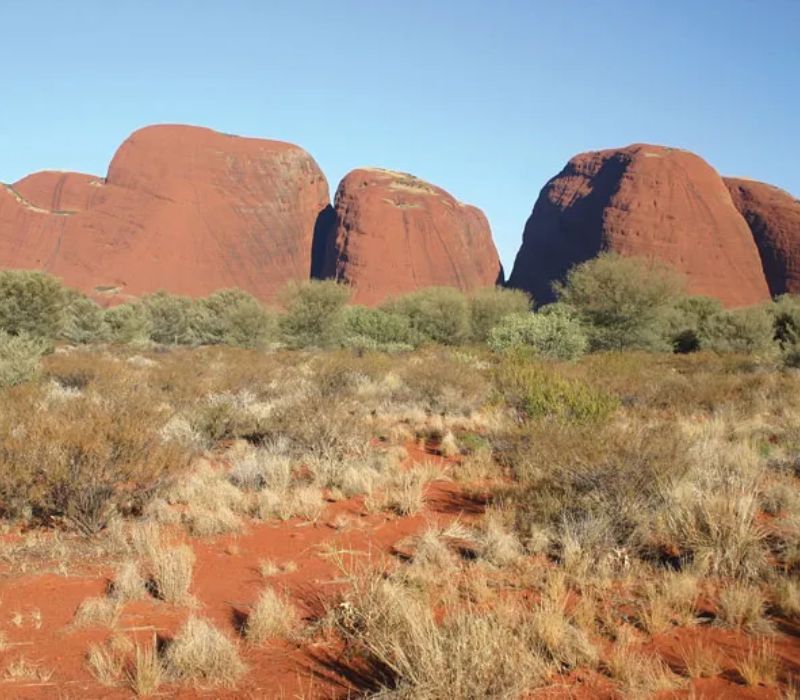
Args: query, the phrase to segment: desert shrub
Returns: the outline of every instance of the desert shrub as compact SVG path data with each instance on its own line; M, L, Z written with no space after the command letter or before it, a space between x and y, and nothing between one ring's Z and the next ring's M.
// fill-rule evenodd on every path
M370 308L354 305L345 307L344 314L344 344L349 347L377 350L386 349L391 350L411 348L415 345L417 340L407 317L380 309Z
M683 290L682 278L666 267L644 260L607 253L570 269L565 284L554 285L559 300L575 308L586 328L592 350L619 350L627 348L649 350L670 350L666 329L670 312Z
M455 288L445 287L432 287L413 292L386 303L383 308L406 317L412 329L426 340L447 345L456 345L468 340L470 333L470 322L469 303L464 294Z
M145 307L141 303L132 302L122 304L105 310L103 320L104 333L111 342L125 344L144 344L149 341L151 328L149 316Z
M196 335L193 325L193 301L187 297L169 294L162 290L153 294L143 297L141 302L148 314L150 323L150 337L154 342L164 344L188 344L194 342Z
M587 350L588 342L585 333L578 319L567 311L561 310L548 313L536 313L514 314L506 316L491 331L488 342L491 349L497 352L520 347L529 348L537 354L547 358L569 360L579 357Z
M0 275L0 330L12 335L24 333L34 336L53 338L57 336L61 328L66 300L64 289L59 280L43 272L23 270L1 270Z
M292 347L329 347L337 344L342 337L344 318L344 307L350 294L349 288L332 281L310 280L290 283L281 293L281 300L286 312L280 317L280 330L285 341Z
M552 418L569 421L602 421L612 414L620 404L617 398L587 383L566 378L546 367L517 354L512 354L499 365L496 374L496 387L506 402L523 416L529 419Z
M718 352L765 353L775 350L773 320L765 307L751 307L732 310L724 310L710 316L701 325L698 332L701 348Z
M800 367L800 296L787 294L777 298L772 305L768 308L773 321L774 337L783 355L785 364L791 367Z
M584 634L571 623L557 606L543 605L524 610L508 605L484 612L471 606L444 611L441 623L423 600L398 584L373 573L355 579L352 592L329 612L329 618L358 661L364 664L379 696L428 700L451 697L469 700L518 697L543 683L553 671L566 671L580 665L595 665L596 652Z
M486 342L492 330L497 324L508 316L514 314L523 314L531 310L532 300L526 293L521 290L510 289L499 287L491 287L477 290L469 297L471 336L473 340L479 342Z
M194 304L190 310L191 324L199 342L209 344L225 344L243 347L260 347L267 343L274 334L275 322L273 314L251 295L239 289L225 289L216 292Z
M209 621L192 615L178 632L167 648L164 657L164 663L169 677L182 682L197 682L209 685L223 685L232 686L246 672L246 667L241 658L236 644L225 635Z
M61 336L72 344L86 344L102 340L104 336L104 313L102 308L91 299L70 289L67 293L67 301L64 311L64 316Z
M68 401L53 403L45 410L39 410L39 394L32 389L17 387L10 406L0 408L0 514L11 517L24 517L46 522L61 520L85 533L93 533L103 529L115 512L138 512L164 478L187 465L192 453L173 442L165 442L158 433L165 419L156 403L139 388L119 386L115 394L100 400L93 396L77 396Z
M40 370L40 359L49 347L48 342L40 338L30 336L26 333L14 336L0 330L0 387L5 387L17 385L35 378Z
M674 350L679 353L695 352L701 349L701 339L702 329L706 327L709 319L723 311L722 303L716 298L700 296L689 296L678 299L675 305L667 318L667 331Z

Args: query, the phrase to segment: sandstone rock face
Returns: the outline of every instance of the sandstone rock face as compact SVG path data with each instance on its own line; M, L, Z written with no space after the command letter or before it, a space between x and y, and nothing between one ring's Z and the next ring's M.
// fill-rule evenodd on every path
M312 239L318 215L330 204L326 179L313 159L299 147L280 142L230 136L202 128L183 126L152 126L133 133L117 150L105 179L73 173L36 173L12 185L0 185L0 267L41 269L63 278L64 282L97 297L125 298L159 290L198 296L226 287L239 287L263 299L270 299L287 281L309 277Z
M325 257L319 267L322 276L334 278L352 285L354 302L369 305L377 304L389 297L431 286L453 286L465 291L502 283L503 272L486 217L479 209L459 202L444 190L410 175L379 169L358 169L349 173L340 183L335 199L335 219L321 254Z
M770 298L757 248L746 222L738 212L721 177L710 165L694 154L677 149L640 144L623 148L582 154L571 159L563 170L545 185L528 220L509 284L530 292L538 304L553 300L552 282L563 279L569 268L608 249L624 255L648 257L668 263L687 277L689 293L718 297L727 306L751 305Z
M747 222L760 253L764 272L772 295L788 293L800 294L800 201L781 189L764 183L744 179L724 178L735 205Z

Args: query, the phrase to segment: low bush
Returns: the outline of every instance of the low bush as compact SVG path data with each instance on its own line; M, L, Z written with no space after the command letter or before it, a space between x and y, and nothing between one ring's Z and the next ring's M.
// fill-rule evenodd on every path
M490 287L477 290L469 297L471 336L473 341L482 343L487 341L493 328L504 319L510 315L517 314L524 314L530 311L533 300L522 290L509 289L500 287Z
M65 291L59 280L42 272L26 270L0 270L0 330L12 335L24 334L52 339L56 337L61 329L66 301Z
M198 333L194 327L196 319L193 313L194 301L188 298L160 291L143 297L141 301L149 317L150 325L150 337L154 342L162 344L189 344L195 341Z
M529 419L551 418L568 421L602 421L609 417L619 406L619 399L584 382L565 378L552 370L515 354L505 359L499 366L496 375L496 384L505 401L522 416Z
M711 318L723 312L722 304L718 299L701 296L690 296L679 299L668 316L667 325L667 331L674 350L679 353L695 352L701 349L701 337L703 330Z
M344 308L351 291L345 286L332 281L309 280L311 281L290 283L282 292L281 300L286 312L280 317L280 328L283 339L290 347L330 347L338 344L342 338L345 317Z
M138 388L119 386L115 394L99 400L94 396L79 396L50 404L46 410L39 410L40 391L35 387L18 387L0 412L0 512L7 517L20 517L42 521L60 520L86 534L92 534L104 528L115 513L138 513L164 478L188 466L191 453L177 443L163 441L158 432L165 420L158 406Z
M774 343L774 331L773 320L766 307L751 307L740 309L720 311L707 317L699 327L698 334L701 348L718 352L730 352L760 354L768 353L777 349Z
M14 386L32 380L39 374L41 358L49 346L48 342L41 339L24 334L14 336L0 331L0 387Z
M538 313L512 314L505 317L491 330L488 341L489 347L496 352L507 350L511 348L528 348L535 353L550 359L572 360L584 354L588 345L587 337L578 319L567 310L560 309L549 313Z
M418 340L413 332L408 318L399 314L386 311L382 309L369 308L360 306L349 306L344 308L344 346L369 350L394 350L412 348Z
M132 302L119 305L105 310L103 320L104 334L111 342L123 344L145 344L149 342L151 330L150 318L145 307L141 303Z
M250 294L238 289L226 289L218 291L195 303L190 310L191 326L198 342L206 344L217 344L222 343L242 347L259 347L264 345L275 335L275 316Z
M464 294L455 288L445 287L432 287L413 292L386 303L384 309L404 316L414 331L426 341L439 343L443 345L459 345L470 338L470 313L468 301Z
M86 296L70 290L67 295L68 301L65 308L61 337L73 344L87 344L104 340L105 328L103 323L104 317L103 309L97 304Z

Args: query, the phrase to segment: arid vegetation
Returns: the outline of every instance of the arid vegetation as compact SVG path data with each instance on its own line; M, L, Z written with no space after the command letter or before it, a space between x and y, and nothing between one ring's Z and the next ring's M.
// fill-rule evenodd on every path
M96 321L76 323L75 299L32 306L40 320L25 320L25 307L0 304L7 344L21 340L36 347L36 370L2 388L0 407L0 612L2 683L27 697L168 695L180 689L214 697L292 697L499 698L533 697L544 688L555 697L737 697L794 697L800 665L800 381L794 356L800 305L786 297L765 309L731 312L705 300L688 300L667 271L651 275L659 295L604 309L596 284L607 290L632 271L605 259L596 275L573 276L561 302L530 315L520 295L497 290L468 299L450 291L421 292L377 310L345 306L346 293L325 284L287 290L284 312L271 312L241 295L192 302L157 296L112 313L91 307ZM91 343L65 342L64 317L76 327L116 329ZM39 279L36 294L62 294Z

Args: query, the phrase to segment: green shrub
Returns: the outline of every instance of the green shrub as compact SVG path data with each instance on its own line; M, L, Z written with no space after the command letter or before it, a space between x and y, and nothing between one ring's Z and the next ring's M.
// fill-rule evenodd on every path
M785 365L793 367L800 367L800 296L787 294L777 297L769 309L773 322L774 338L783 355Z
M683 279L667 267L639 259L606 253L570 269L565 283L554 285L559 300L575 308L585 326L592 350L619 350L623 349L666 350L671 349L667 331L669 316L683 290Z
M701 333L710 318L722 312L723 308L721 302L716 298L700 296L691 296L678 299L667 319L667 333L675 352L682 353L694 352L701 349Z
M269 342L274 335L275 325L274 315L250 294L238 289L227 289L218 291L194 304L189 310L192 328L198 342L206 344L225 344L243 347L259 347Z
M197 335L193 326L193 316L192 311L194 302L189 298L160 291L143 297L141 302L148 314L150 323L150 337L154 342L162 344L192 344L196 339Z
M111 342L125 344L144 344L149 341L151 328L149 315L145 307L141 303L131 302L106 309L103 318L103 333Z
M399 314L407 318L412 330L425 340L447 345L457 345L469 339L470 333L470 313L468 301L464 294L455 288L445 287L431 287L416 291L387 302L383 308L388 311Z
M584 330L575 316L564 310L547 313L532 313L514 314L507 316L496 326L492 329L488 342L491 349L498 352L521 347L531 348L534 352L548 358L570 360L578 357L585 353L588 343Z
M416 343L417 338L411 328L409 321L406 317L380 309L369 308L360 306L347 306L344 310L344 337L343 344L347 347L366 350L382 350L393 351L411 349Z
M567 421L602 421L609 417L619 406L619 400L614 396L580 381L567 379L543 366L512 353L498 367L496 378L497 387L506 402L522 416L531 419L551 418Z
M13 386L31 380L37 376L40 370L40 359L48 348L48 342L43 339L31 336L26 333L14 336L0 331L0 387Z
M99 341L104 338L103 309L91 299L73 290L67 290L67 299L61 335L64 339L74 344L86 344Z
M773 318L765 307L751 307L732 310L724 310L712 315L704 321L699 330L700 348L720 352L757 353L766 353L775 350Z
M61 329L66 301L65 291L59 280L42 272L23 270L1 270L0 275L0 330L13 335L25 333L34 336L49 338L55 338Z
M489 337L491 330L502 320L512 314L522 314L531 310L532 299L522 290L509 289L498 287L491 287L477 290L469 297L471 330L472 340L479 342L485 342Z
M280 329L285 342L293 347L330 347L339 343L342 339L344 319L344 307L350 295L350 290L345 286L332 281L310 280L290 283L282 292L281 300L286 311L279 320Z

